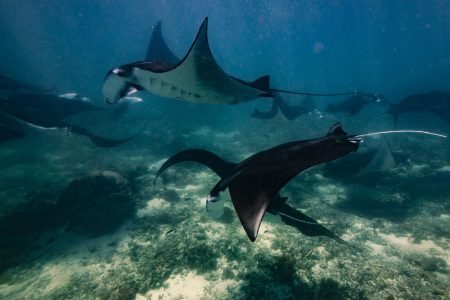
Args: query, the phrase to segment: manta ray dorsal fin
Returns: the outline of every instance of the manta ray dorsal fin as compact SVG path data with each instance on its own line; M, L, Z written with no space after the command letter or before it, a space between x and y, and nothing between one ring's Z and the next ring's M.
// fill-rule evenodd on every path
M341 123L339 122L337 122L331 127L327 134L327 136L337 136L335 137L347 136L348 134L344 130Z
M272 96L270 93L270 77L269 75L265 75L258 78L254 81L249 84L254 87L263 91L267 91L268 95L268 96Z
M261 222L269 205L272 201L276 193L271 192L255 185L251 176L244 176L236 180L235 180L230 184L229 189L233 204L241 223L249 238L253 242L256 240Z

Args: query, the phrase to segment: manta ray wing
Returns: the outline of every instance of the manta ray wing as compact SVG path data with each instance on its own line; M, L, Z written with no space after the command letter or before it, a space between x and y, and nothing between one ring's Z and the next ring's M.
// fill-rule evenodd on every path
M355 176L361 176L378 172L386 171L395 167L396 163L389 145L385 137L384 136L380 136L379 144L378 149L375 155L369 163L360 171Z
M442 107L438 109L436 108L430 109L429 111L439 117L448 124L450 125L450 102L449 105L446 107Z
M274 101L278 103L277 104L281 112L286 119L291 121L295 119L303 114L305 114L309 112L306 108L301 105L296 106L292 105L288 105L284 100L278 93L274 98Z
M153 30L151 38L148 47L146 57L146 61L157 61L166 62L171 64L175 64L179 63L180 59L174 55L168 46L162 34L161 21L159 21Z
M221 158L215 154L209 151L201 149L189 149L177 153L171 157L161 166L156 175L154 180L156 181L157 179L165 170L174 165L183 162L196 162L202 164L206 166L215 172L218 176L222 178L231 170L236 167L236 164L226 161Z
M309 165L304 165L300 163L293 166L288 166L284 164L280 166L249 168L233 178L227 183L235 210L247 234L251 241L255 241L261 222L268 207L275 201L280 190L289 181L299 173L309 167Z
M229 189L233 204L241 223L249 238L252 242L256 240L261 222L267 209L277 192L265 190L260 187L253 184L253 178L247 176L235 181L229 186Z
M278 104L277 104L275 100L272 103L270 110L266 111L262 111L257 109L254 110L251 116L253 118L261 119L264 120L268 120L274 118L277 114L279 110Z
M171 68L164 68L158 72L154 67L156 65L143 64L133 71L138 83L144 83L145 89L165 97L187 100L191 102L204 103L231 104L253 100L258 97L271 96L269 84L269 76L264 76L250 83L233 77L227 74L217 63L210 49L207 33L208 18L206 18L202 24L196 37L190 49L184 58L176 65Z

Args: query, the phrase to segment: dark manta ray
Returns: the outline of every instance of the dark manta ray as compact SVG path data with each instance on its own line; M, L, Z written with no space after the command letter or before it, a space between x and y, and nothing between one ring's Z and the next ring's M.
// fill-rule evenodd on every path
M280 95L279 93L274 93L273 102L270 110L266 111L255 110L250 117L260 119L266 120L274 118L277 114L279 110L283 116L288 120L293 120L304 114L310 113L310 110L302 105L296 106L292 106L287 104Z
M176 63L168 61L142 61L120 66L109 71L105 79L103 87L103 93L108 103L118 103L120 99L131 95L141 90L145 90L157 95L164 97L198 103L229 104L234 104L249 101L259 97L272 97L275 91L298 94L306 94L302 93L274 89L270 87L270 79L268 75L263 76L252 82L247 81L228 75L217 63L210 49L207 33L208 18L205 18L192 45L183 59Z
M327 112L332 113L341 112L350 114L352 116L358 113L366 106L370 104L382 102L383 98L381 95L374 93L365 93L357 92L345 100L337 104L328 104L326 110Z
M4 98L0 99L0 110L24 121L33 124L44 127L60 127L60 123L65 119L71 116L79 113L102 110L103 108L94 105L88 101L85 101L77 98L73 99L49 94L33 93L25 93L21 94L17 94Z
M392 104L388 112L394 115L395 124L397 124L398 115L403 113L412 112L429 112L434 114L438 116L443 119L446 123L450 125L450 93L441 91L434 91L427 93L419 94L415 94L407 97L398 103Z
M13 79L0 74L0 90L9 90L14 92L18 90L24 90L40 92L47 92L51 91L54 87L48 88L48 89L28 84Z
M17 94L4 98L0 99L0 111L2 114L2 120L0 120L0 141L5 141L11 139L16 139L24 137L29 133L29 129L46 129L67 128L73 133L83 135L87 137L98 146L103 147L113 147L121 144L129 140L134 137L122 139L112 139L101 137L91 133L86 129L72 124L66 119L71 116L80 113L101 110L103 109L79 98L73 99L47 94L26 93L28 94Z
M204 150L188 150L176 154L163 164L156 176L158 176L169 167L177 163L185 161L195 161L203 164L210 168L222 178L211 191L207 199L207 209L212 209L220 201L218 197L220 192L228 188L237 214L250 240L255 242L260 225L265 213L279 214L285 223L295 227L307 235L323 235L344 243L344 241L311 218L296 210L285 203L287 198L281 197L279 193L280 189L299 173L313 166L339 158L357 150L361 140L357 137L348 135L342 128L341 124L337 123L331 128L326 136L322 138L292 142L280 145L270 149L254 154L238 164L227 162L214 154Z
M286 203L287 197L282 197L277 194L272 204L268 207L267 212L275 215L279 215L284 223L293 227L294 227L304 234L310 236L325 236L347 245L350 245L332 232L320 224L315 220L292 207ZM212 170L223 179L229 171L230 173L238 164L228 162L213 153L206 150L198 149L192 149L190 150L182 151L174 155L168 160L163 165L157 173L157 177L161 175L164 171L173 165L183 162L197 162L206 166Z

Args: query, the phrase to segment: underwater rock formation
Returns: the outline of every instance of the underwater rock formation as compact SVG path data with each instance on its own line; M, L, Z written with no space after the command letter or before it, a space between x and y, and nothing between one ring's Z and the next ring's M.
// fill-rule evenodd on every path
M19 257L23 257L27 253L27 249L32 249L34 241L44 232L55 229L60 226L65 226L65 230L92 237L99 236L113 231L119 228L122 223L134 213L135 204L132 199L132 194L129 181L118 173L110 171L96 171L86 176L73 180L55 201L50 199L43 201L42 197L50 197L44 193L36 193L29 204L24 205L15 212L0 220L0 262L0 271L20 262ZM15 261L11 261L11 257L15 257Z

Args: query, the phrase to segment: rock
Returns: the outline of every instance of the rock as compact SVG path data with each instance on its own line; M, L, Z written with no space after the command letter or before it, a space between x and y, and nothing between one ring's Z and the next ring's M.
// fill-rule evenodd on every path
M132 215L134 211L134 205L130 193L127 179L115 172L109 171L97 171L89 175L72 181L59 198L57 202L57 210L63 219L60 221L68 223L68 230L92 236L100 235L115 230L122 224L124 220Z

